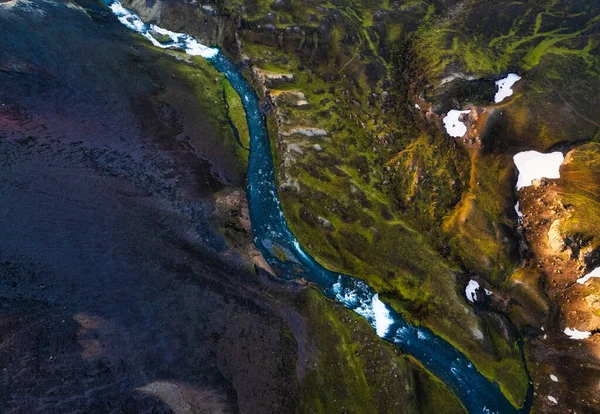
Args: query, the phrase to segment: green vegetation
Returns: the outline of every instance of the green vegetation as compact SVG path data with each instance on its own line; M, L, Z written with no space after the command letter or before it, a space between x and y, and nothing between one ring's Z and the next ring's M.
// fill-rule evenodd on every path
M513 168L508 156L483 153L478 150L472 150L471 176L468 190L464 192L462 201L444 223L443 229L447 237L455 258L496 284L501 284L511 275L516 264L511 256L512 251L515 247L513 243L507 242L507 229L511 229L512 221L509 215L511 203L513 197Z
M241 99L227 80L223 79L222 86L223 84L226 106L228 115L236 130L240 141L235 146L235 150L244 171L246 170L247 166L250 144L250 138L245 110L244 110Z
M506 158L481 156L482 161L474 169L467 151L430 129L420 129L411 100L421 85L420 70L424 61L406 28L433 11L429 9L409 8L404 12L392 11L378 18L376 34L372 33L377 9L373 5L339 9L344 17L325 34L311 35L311 25L302 26L302 38L273 42L269 34L242 31L242 50L258 68L275 73L291 73L295 78L290 82L267 82L266 87L270 96L277 100L283 91L302 92L309 104L298 106L288 100L279 99L271 127L282 204L291 230L312 255L328 268L366 279L412 322L427 325L470 357L484 374L500 382L508 397L518 406L523 399L527 384L520 357L512 338L491 334L490 330L501 328L476 315L466 305L462 290L461 266L478 271L500 285L511 273L514 267L501 225L512 226L505 201L512 198L512 170ZM320 128L327 131L327 137L308 137L288 132L301 127ZM461 209L472 211L474 215L467 227L451 218L461 214ZM460 225L461 240L453 240L447 248L445 240ZM495 166L504 167L504 178L498 180ZM471 171L486 174L475 181ZM473 249L471 244L480 242L480 251ZM491 340L478 340L480 332ZM442 231L438 230L445 221L449 222ZM490 160L496 160L490 167L485 164ZM456 325L470 328L457 330Z
M433 13L428 14L428 22L417 31L416 43L431 78L439 77L450 64L457 64L466 72L479 77L483 77L504 72L512 68L531 69L539 64L543 57L553 54L572 57L577 56L583 58L589 67L598 66L598 39L594 38L594 27L600 19L600 7L597 3L581 0L566 2L555 0L547 0L533 3L525 1L507 1L494 4L495 12L489 13L489 6L486 2L471 0L465 4L459 14L450 18L444 18L443 13L448 11L438 9Z
M527 385L518 350L504 323L488 311L475 312L465 301L463 289L469 274L476 274L516 300L509 316L517 326L531 325L548 311L547 299L541 294L540 275L533 269L517 270L514 234L516 228L513 154L521 150L547 151L558 143L600 140L600 108L595 91L600 90L600 39L594 28L600 20L600 3L581 0L502 1L494 3L494 14L486 1L393 1L341 0L326 2L314 0L282 0L274 7L271 0L229 0L219 5L220 12L244 19L239 32L241 51L255 67L276 74L293 74L293 81L266 80L264 91L276 104L276 113L268 118L281 201L291 229L306 249L326 267L365 279L411 322L426 325L464 352L484 375L497 382L514 405L522 404ZM426 110L441 111L468 103L484 105L494 81L509 71L518 71L523 77L510 101L486 107L477 124L482 142L467 146L440 133L438 119ZM589 169L597 153L586 145L564 169L564 198L582 210L574 215L565 232L589 236L600 233L591 218L597 216L597 184ZM344 377L353 377L348 389L360 390L351 396L340 394L357 406L370 400L372 382L358 367L362 363L352 355L358 345L349 338L328 355L347 355ZM237 100L221 77L212 74L205 77L210 89L198 93L220 97L224 88L230 119L243 136L246 132ZM319 384L333 384L329 373L308 373L307 410L330 410L335 402L317 394ZM456 81L439 87L450 75L473 76L487 81L471 88ZM307 136L298 130L315 127L327 131L327 136ZM344 336L345 328L334 316L328 325ZM219 114L214 128L228 128ZM300 105L294 96L304 96L308 103ZM415 102L425 105L421 111L414 109Z
M575 237L595 249L600 248L600 210L600 143L591 143L582 146L571 152L561 170L561 178L559 182L559 191L563 200L563 204L569 207L570 217L562 223L561 228L562 232L571 237Z
M300 382L301 401L297 411L305 413L329 413L333 412L370 413L402 412L407 413L429 413L441 410L445 413L463 413L464 409L453 395L445 386L412 360L404 356L398 356L394 347L378 338L364 319L325 299L316 291L311 289L304 297L303 303L306 313L309 331L316 340L315 349L311 355L306 356L306 360L298 363L306 369Z

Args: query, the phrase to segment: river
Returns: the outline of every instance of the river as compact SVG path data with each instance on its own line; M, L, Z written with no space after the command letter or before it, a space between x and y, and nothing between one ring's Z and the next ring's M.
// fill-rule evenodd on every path
M380 337L398 346L401 351L412 356L449 387L460 400L469 413L506 413L529 412L532 401L533 389L530 385L524 407L518 410L505 397L497 384L490 381L475 368L468 358L446 341L426 328L407 323L401 314L380 300L376 292L362 280L327 270L308 254L304 250L289 229L277 193L270 141L265 119L260 109L260 100L249 82L244 78L237 65L218 49L204 46L187 34L172 32L157 26L143 23L140 18L122 7L118 1L103 0L124 25L145 37L157 47L182 50L191 55L201 56L207 59L215 69L224 74L240 97L246 112L251 141L247 175L247 196L255 244L270 265L277 269L282 276L290 279L303 277L318 287L324 295L343 304L347 308L366 318ZM286 253L287 260L283 261L276 258L275 247ZM170 40L160 44L150 32L155 32Z

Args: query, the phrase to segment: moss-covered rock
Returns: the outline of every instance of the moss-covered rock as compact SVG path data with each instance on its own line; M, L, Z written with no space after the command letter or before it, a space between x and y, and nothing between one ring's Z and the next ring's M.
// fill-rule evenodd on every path
M524 148L546 151L554 147L598 139L600 111L595 92L600 86L598 36L595 29L600 11L599 5L585 0L528 2L500 1L491 6L486 1L334 1L298 0L294 1L230 0L218 4L215 16L198 8L183 16L192 5L162 6L162 14L153 14L177 31L181 27L207 41L221 45L230 55L241 57L269 109L269 123L281 202L290 227L303 246L326 267L366 279L413 323L425 324L464 352L486 376L497 381L515 405L522 403L527 384L511 323L495 314L469 306L462 292L468 275L475 274L508 299L502 310L526 335L534 335L555 305L544 294L544 275L533 262L522 268L514 192L515 172L511 157ZM591 239L594 245L595 184L582 178L593 161L565 165L565 184L560 190L567 204L580 206L563 229L573 247ZM440 117L450 108L461 109L474 105L468 140L449 139L440 128ZM493 105L494 82L511 70L523 75L511 99ZM597 154L585 150L578 154L593 159ZM356 394L353 398L364 402L367 394Z

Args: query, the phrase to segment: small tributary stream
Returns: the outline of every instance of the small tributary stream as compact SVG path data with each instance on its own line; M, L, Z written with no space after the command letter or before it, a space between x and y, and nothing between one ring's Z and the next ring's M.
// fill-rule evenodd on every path
M118 1L104 0L121 22L146 38L158 47L180 49L191 55L203 56L215 69L224 74L240 97L246 112L251 141L247 175L247 196L255 244L270 265L278 269L283 277L291 278L303 277L318 287L324 295L337 301L367 319L379 336L399 347L401 351L412 356L450 388L470 413L506 413L529 412L532 398L532 387L530 386L524 408L516 409L503 394L498 386L482 375L464 355L429 329L407 323L402 315L380 300L376 292L362 280L327 270L308 254L304 250L288 228L276 190L274 168L269 137L264 117L260 109L260 101L253 88L240 72L238 66L217 49L204 46L187 34L175 33L151 24L144 24L140 18L122 7ZM276 257L275 247L286 253L287 259L282 261Z

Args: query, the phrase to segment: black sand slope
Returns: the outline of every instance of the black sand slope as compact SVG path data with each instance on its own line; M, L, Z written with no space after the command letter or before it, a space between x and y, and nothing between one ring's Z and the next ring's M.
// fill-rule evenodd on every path
M267 299L255 275L234 258L227 263L220 259L226 248L214 217L214 193L244 184L232 152L224 148L222 136L206 127L208 115L191 108L177 108L159 100L158 92L166 88L185 101L191 92L177 87L176 76L153 68L160 55L134 43L132 36L97 2L83 3L86 9L60 2L40 1L0 7L0 277L0 412L213 412L279 410L294 383L280 378L295 375L295 342L282 336L285 324L278 306Z

